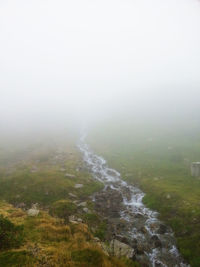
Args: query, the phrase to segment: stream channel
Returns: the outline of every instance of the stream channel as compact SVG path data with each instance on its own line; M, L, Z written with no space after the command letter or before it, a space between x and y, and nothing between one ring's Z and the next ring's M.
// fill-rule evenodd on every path
M134 255L133 259L139 262L143 266L156 267L160 266L165 267L187 267L191 266L184 262L176 246L176 241L173 233L170 227L166 225L158 219L158 213L149 209L143 204L142 200L145 194L138 188L129 184L122 179L120 173L115 170L108 167L105 159L95 154L89 147L85 141L86 135L82 135L78 144L78 146L83 155L83 159L89 170L95 179L103 183L104 187L103 191L94 195L95 206L97 211L109 222L110 228L110 240L113 238L117 239L122 242L127 244L134 249Z

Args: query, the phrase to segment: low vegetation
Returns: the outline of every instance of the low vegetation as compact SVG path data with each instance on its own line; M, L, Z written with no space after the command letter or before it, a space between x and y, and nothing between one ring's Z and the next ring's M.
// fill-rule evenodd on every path
M32 267L39 266L60 267L65 266L74 267L81 266L113 267L138 266L132 262L128 262L127 259L117 259L108 255L102 248L99 241L95 236L105 241L106 224L94 211L92 202L90 196L95 192L103 188L102 184L93 180L91 176L85 168L78 152L72 141L61 147L56 144L55 146L36 144L20 152L21 147L11 151L6 155L6 150L1 151L0 176L0 266L8 267L13 266L19 267L24 266ZM36 216L28 216L28 210L33 206L38 208L40 213ZM70 215L80 219L74 222L69 221ZM88 208L88 212L84 212L83 207ZM76 188L75 184L81 184L81 187ZM83 206L76 204L84 202Z

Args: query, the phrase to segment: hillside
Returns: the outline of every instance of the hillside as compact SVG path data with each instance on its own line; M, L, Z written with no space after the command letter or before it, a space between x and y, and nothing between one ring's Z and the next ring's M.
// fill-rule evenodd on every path
M111 255L105 250L106 232L107 226L105 220L95 213L91 197L94 192L100 191L103 187L101 183L94 181L82 162L81 155L76 147L74 139L68 136L67 141L63 142L53 142L45 141L38 143L18 145L14 148L10 143L9 147L2 144L1 154L0 199L0 266L79 266L83 267L92 266L103 266L107 267L116 266L139 266L126 258L120 259Z

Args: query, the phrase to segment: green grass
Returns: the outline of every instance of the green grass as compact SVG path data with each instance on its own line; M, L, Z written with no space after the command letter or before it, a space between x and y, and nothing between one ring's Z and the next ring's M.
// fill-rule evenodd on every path
M58 201L57 201L51 205L49 212L52 216L54 216L65 219L65 221L68 221L68 218L69 216L77 213L77 207L73 202L66 200L60 200Z
M61 199L65 199L69 198L68 193L73 193L82 198L87 197L97 191L101 190L103 187L103 185L92 178L91 175L86 172L82 172L76 171L76 167L79 161L78 157L66 162L66 166L67 172L75 175L75 178L65 177L65 173L60 171L60 167L58 164L54 166L48 165L48 162L44 165L40 163L37 165L39 170L35 173L30 172L30 165L29 161L25 166L21 166L16 169L12 174L6 175L6 173L2 174L0 178L0 199L3 199L15 205L24 202L29 208L32 203L38 203L42 206L49 206L53 203ZM83 184L83 188L75 189L74 187L76 183ZM48 167L47 169L46 164Z

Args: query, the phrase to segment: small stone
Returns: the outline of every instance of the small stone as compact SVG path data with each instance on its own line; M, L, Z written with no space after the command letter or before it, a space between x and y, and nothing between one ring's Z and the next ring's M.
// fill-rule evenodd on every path
M152 241L155 248L160 247L162 247L162 244L159 238L155 235L154 234L151 238L151 242Z
M76 219L74 215L72 215L68 217L70 223L77 223Z
M71 178L75 178L75 175L67 173L66 172L65 177Z
M84 187L83 186L83 184L75 184L75 186L74 186L76 189Z
M87 202L80 202L82 203L78 204L78 206L85 207L87 206Z
M83 207L83 211L87 213L89 212L89 209L85 207L84 209Z
M167 194L166 198L169 199L171 198L171 195L169 194Z
M167 232L167 228L164 224L160 224L158 231L159 234L165 234Z
M38 209L34 209L32 208L27 211L28 216L33 216L33 217L38 215L39 214L39 210Z

